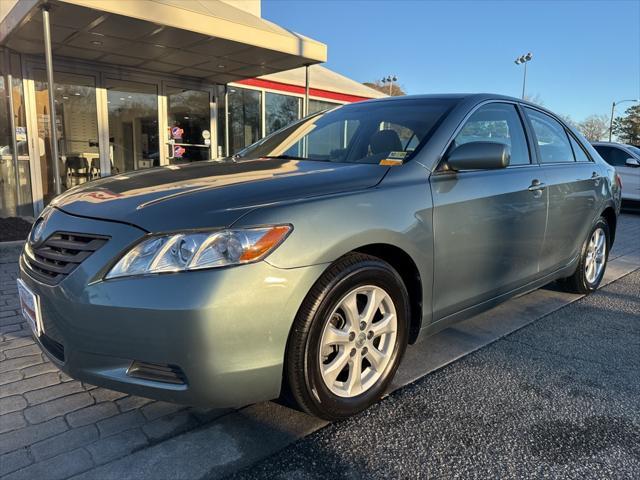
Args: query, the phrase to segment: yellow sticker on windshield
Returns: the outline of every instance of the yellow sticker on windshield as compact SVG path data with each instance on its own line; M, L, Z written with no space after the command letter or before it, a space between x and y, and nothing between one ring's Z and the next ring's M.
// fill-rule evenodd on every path
M379 162L380 165L392 166L401 165L403 164L403 160L406 156L408 152L400 151L391 151L387 157Z
M402 165L403 161L397 159L388 158L381 160L378 165L391 166L395 166Z

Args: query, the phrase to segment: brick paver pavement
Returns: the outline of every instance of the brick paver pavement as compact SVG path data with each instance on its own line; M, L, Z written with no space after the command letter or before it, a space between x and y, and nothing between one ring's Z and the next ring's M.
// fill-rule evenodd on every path
M57 369L42 353L32 338L28 327L20 315L16 284L18 255L21 247L1 247L0 252L0 477L8 479L63 479L210 422L230 411L226 410L188 408L184 406L141 398L89 385L72 379Z

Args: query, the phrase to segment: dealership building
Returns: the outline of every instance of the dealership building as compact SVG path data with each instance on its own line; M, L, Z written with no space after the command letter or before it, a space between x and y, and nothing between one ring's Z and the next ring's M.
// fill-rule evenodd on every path
M384 96L380 93L319 65L327 59L326 45L261 18L261 0L0 0L0 216L36 216L53 197L68 188L94 178L152 167L213 159L230 155L300 117L335 105Z

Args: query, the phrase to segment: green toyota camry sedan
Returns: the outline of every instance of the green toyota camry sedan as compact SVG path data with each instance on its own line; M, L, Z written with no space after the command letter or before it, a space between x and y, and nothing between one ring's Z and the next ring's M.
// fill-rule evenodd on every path
M224 160L161 167L113 176L76 187L55 199L35 223L20 260L19 288L21 308L44 352L65 372L81 381L143 396L195 405L234 406L284 397L305 411L327 419L343 418L364 409L384 395L408 345L505 300L556 280L569 291L588 293L599 287L615 235L622 188L615 173L580 134L548 110L514 98L483 94L398 97L346 105L302 119Z

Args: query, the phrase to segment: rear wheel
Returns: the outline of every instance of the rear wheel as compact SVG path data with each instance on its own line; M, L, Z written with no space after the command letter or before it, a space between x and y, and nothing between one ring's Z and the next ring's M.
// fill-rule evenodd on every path
M581 255L578 265L575 272L572 276L560 281L561 286L567 291L574 293L588 294L597 289L604 275L608 258L610 243L610 233L607 221L601 216L591 230L582 248Z
M396 370L407 344L409 307L407 291L398 273L388 264L374 257L355 253L339 259L316 283L305 300L296 318L287 349L286 370L289 392L299 407L309 413L330 420L340 419L354 414L368 407L383 395Z

